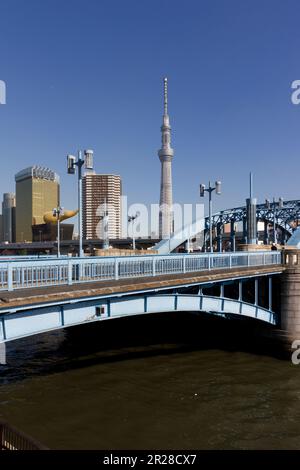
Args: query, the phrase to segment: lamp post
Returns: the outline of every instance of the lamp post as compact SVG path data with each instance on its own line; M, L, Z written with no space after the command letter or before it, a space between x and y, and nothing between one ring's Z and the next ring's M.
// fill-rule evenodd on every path
M279 197L278 202L277 204L274 196L273 199L272 205L269 199L266 199L265 202L267 209L272 210L273 210L273 225L274 239L274 243L277 244L277 233L276 229L277 217L277 208L282 209L283 207L283 198L281 197Z
M217 196L221 194L221 181L217 181L215 182L215 186L211 186L211 184L209 180L209 184L207 189L204 184L200 184L200 197L204 197L205 196L205 192L208 192L209 196L209 230L210 248L210 252L213 252L212 235L212 191L216 191Z
M63 209L62 207L58 207L53 209L53 216L56 217L57 221L57 256L59 259L60 255L60 215L63 215Z
M79 228L78 226L79 236L79 256L82 257L84 256L83 245L83 238L82 215L82 168L85 163L86 170L93 170L93 150L84 150L84 158L82 158L82 152L80 149L78 152L78 156L77 161L75 156L71 155L67 155L67 170L69 174L75 174L77 165L78 169L78 205L79 209L78 216L78 222Z
M132 241L133 249L134 251L136 249L135 238L134 228L135 220L139 217L140 213L140 212L136 212L136 214L134 215L128 216L128 222L131 223L132 221Z

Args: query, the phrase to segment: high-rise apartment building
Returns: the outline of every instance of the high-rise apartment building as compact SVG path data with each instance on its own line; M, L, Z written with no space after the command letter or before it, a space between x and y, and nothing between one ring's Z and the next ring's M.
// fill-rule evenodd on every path
M122 190L121 177L118 175L88 173L84 175L82 183L83 193L83 238L88 239L105 238L105 232L107 232L109 238L112 239L120 238L121 234L121 196Z
M16 187L16 242L28 241L32 241L32 225L40 224L44 223L43 217L45 213L50 211L59 205L59 177L55 172L47 168L36 166L32 166L21 171L15 175Z
M16 198L14 193L3 193L2 212L2 237L3 241L11 242L15 242L15 220L16 202Z

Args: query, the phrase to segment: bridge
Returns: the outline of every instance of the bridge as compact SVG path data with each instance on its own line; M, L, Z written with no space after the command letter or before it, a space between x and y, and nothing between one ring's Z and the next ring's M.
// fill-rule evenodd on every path
M235 316L249 317L275 325L279 325L279 317L272 307L272 278L283 274L286 268L282 263L282 253L278 251L264 251L260 252L246 252L199 254L179 254L120 257L78 258L5 260L0 262L0 344L20 338L71 326L112 319L132 315L177 311L202 312L228 317ZM253 282L254 299L251 303L244 297L243 286L248 281ZM229 286L233 286L236 293L230 296L226 295ZM262 287L266 290L263 299L260 293ZM218 293L210 292L213 287Z
M280 241L285 242L293 233L297 225L297 222L300 218L300 200L290 200L283 203L281 208L278 202L269 207L265 204L259 204L255 206L256 224L259 222L264 222L264 244L268 244L269 240L268 229L268 224L271 224L281 231ZM218 243L218 251L222 251L222 232L226 224L230 226L231 251L235 251L236 224L241 222L244 243L247 243L248 232L247 222L248 214L248 209L246 205L234 208L228 209L212 214L211 222L212 228ZM153 247L161 254L165 254L171 252L192 238L202 235L203 242L203 248L205 248L210 226L210 221L208 216L200 220L195 221L172 235L170 239L157 242Z
M237 316L265 322L281 329L289 339L300 339L300 248L300 244L287 244L282 251L261 250L257 245L257 221L265 222L264 242L268 241L268 226L270 222L288 238L293 234L300 216L300 200L292 200L279 205L274 203L272 209L265 204L256 205L256 200L249 198L246 206L225 210L197 221L173 234L168 240L162 240L154 246L158 253L143 256L60 258L48 257L31 257L0 258L0 344L2 348L7 342L28 336L77 325L134 315L140 315L179 311L202 312L230 318ZM219 253L173 253L178 247L200 233L205 238L211 224L219 241L218 248ZM235 224L242 221L244 237L251 243L243 248L248 251L235 252ZM220 240L223 227L228 224L231 228L232 252L222 253ZM245 287L250 281L253 295L250 299ZM276 289L272 288L275 279ZM281 298L278 303L279 290Z
M292 235L294 228L292 224L300 218L300 200L292 200L284 202L282 207L279 207L278 201L275 206L276 208L276 226L282 229L287 235ZM216 228L231 223L244 222L244 235L246 236L247 207L245 206L223 210L217 213L212 216L212 226ZM274 210L265 204L258 204L256 207L256 220L259 222L274 223ZM209 229L209 221L206 217L206 228Z

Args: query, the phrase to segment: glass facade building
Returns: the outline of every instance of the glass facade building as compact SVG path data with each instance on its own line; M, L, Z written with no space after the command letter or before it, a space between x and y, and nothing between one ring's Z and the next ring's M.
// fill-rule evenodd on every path
M59 206L59 176L53 171L47 168L36 166L32 166L21 171L15 175L16 187L16 242L32 241L32 226L44 223L43 217L45 213L50 211Z

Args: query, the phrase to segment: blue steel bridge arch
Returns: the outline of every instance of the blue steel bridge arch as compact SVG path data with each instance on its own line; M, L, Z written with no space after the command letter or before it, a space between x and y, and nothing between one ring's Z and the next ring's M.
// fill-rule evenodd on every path
M265 308L257 304L251 304L239 299L227 298L223 296L213 296L198 294L159 293L154 295L150 293L134 295L128 295L121 298L117 296L110 298L92 299L74 302L67 301L63 302L17 309L8 313L0 313L0 345L7 342L31 336L70 327L101 321L147 314L179 312L203 312L214 315L226 317L237 316L250 318L276 325L278 321L276 313L270 308Z
M290 235L294 232L294 228L291 223L299 219L300 219L300 200L292 200L290 201L285 201L282 208L278 208L280 204L276 203L276 225ZM212 215L212 227L223 226L226 224L242 222L247 218L247 211L246 206L239 207L223 210ZM257 204L256 209L257 221L265 221L270 223L274 223L273 204L271 209L266 206L266 204ZM209 218L205 217L205 228L209 230Z
M180 230L172 235L170 239L163 239L152 248L157 250L159 254L165 254L173 251L187 241L199 235L199 227L202 226L202 232L205 238L207 236L209 229L209 217L207 216L201 220L198 220ZM289 237L291 236L296 227L293 227L292 223L300 218L300 200L292 200L290 201L285 201L282 208L278 208L280 204L276 203L276 226L278 227ZM227 224L246 221L247 215L247 210L245 206L244 206L223 210L212 215L212 228L220 228ZM269 209L265 204L257 204L256 209L257 221L263 221L274 224L274 220L273 209Z

